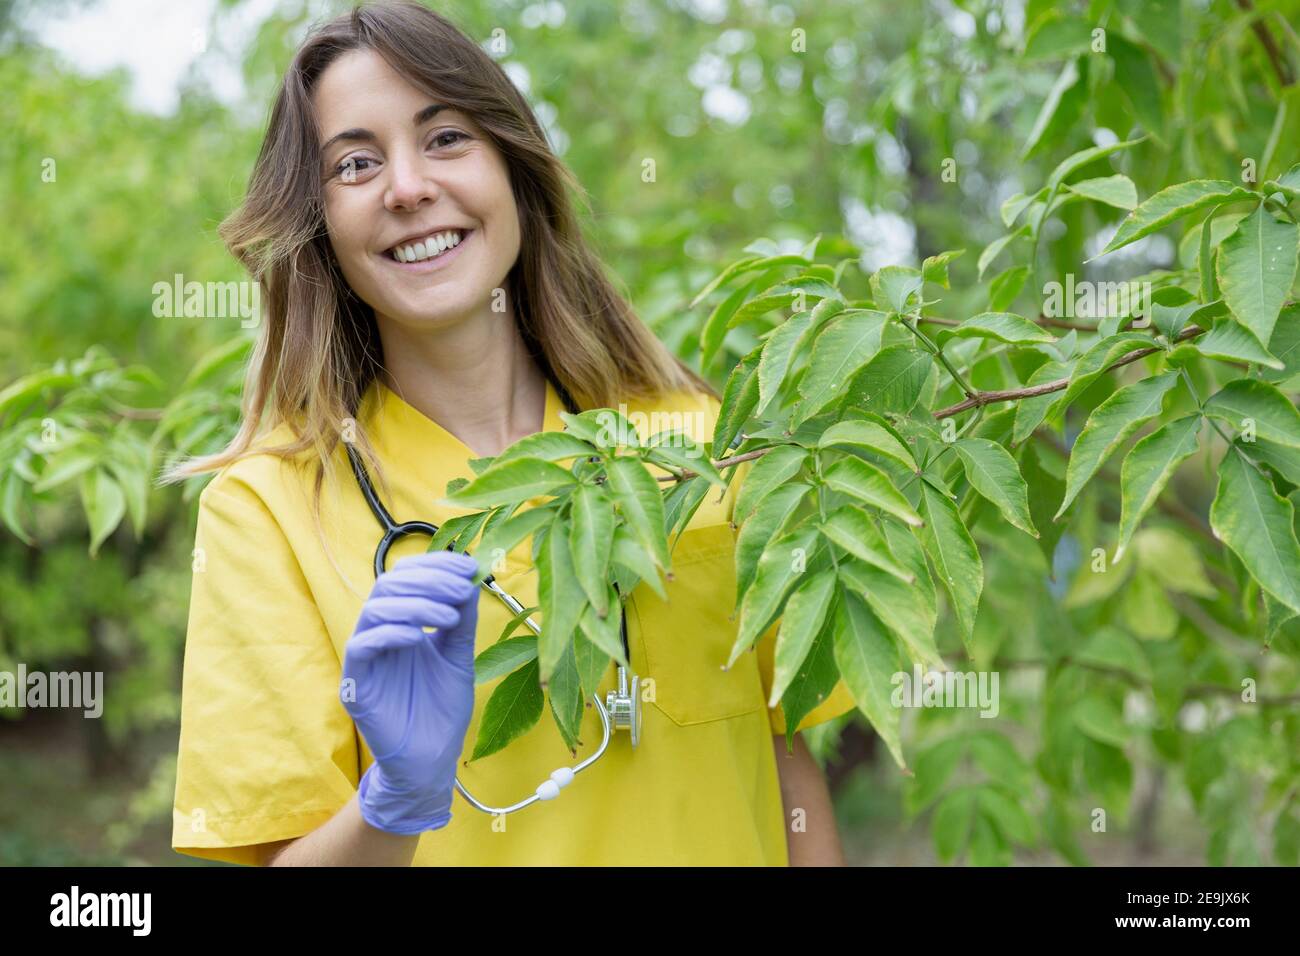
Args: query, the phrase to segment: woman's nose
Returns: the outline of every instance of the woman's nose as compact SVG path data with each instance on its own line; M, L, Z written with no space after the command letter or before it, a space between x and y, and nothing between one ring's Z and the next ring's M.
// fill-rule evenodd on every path
M432 176L430 166L423 157L394 156L389 159L389 180L384 199L386 207L391 211L408 211L416 209L427 200L436 201L439 189Z

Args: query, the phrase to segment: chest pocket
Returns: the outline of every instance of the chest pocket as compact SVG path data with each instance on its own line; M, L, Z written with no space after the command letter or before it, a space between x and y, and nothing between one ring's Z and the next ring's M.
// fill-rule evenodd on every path
M666 602L645 584L638 587L629 604L629 627L635 627L644 645L649 677L654 678L654 699L649 702L680 726L744 715L764 708L765 704L756 653L744 652L728 672L722 670L735 639L739 621L731 618L735 592L735 533L725 520L688 528L678 540L672 554L673 581L665 581Z

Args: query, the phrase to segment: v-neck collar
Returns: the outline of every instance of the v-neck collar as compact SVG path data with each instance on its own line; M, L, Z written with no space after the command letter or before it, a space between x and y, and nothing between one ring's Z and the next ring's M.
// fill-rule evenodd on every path
M482 457L447 429L408 403L376 377L369 385L363 398L360 419L364 422L381 460L402 467L418 466L425 469L435 462L439 471L447 472L447 478L462 476L472 479L473 471L468 465L469 460ZM559 413L565 410L552 381L547 377L544 416L541 432L561 431L565 425Z

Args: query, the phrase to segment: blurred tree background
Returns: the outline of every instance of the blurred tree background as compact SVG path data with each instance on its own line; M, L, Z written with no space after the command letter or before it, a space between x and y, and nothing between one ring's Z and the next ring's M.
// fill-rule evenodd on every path
M815 235L829 260L853 258L846 281L865 291L869 272L960 248L944 313L963 318L997 305L1037 316L1042 283L1074 271L1097 279L1159 276L1197 263L1200 223L1180 222L1090 266L1126 212L1123 203L1070 202L1053 208L1036 231L989 250L1012 226L1003 216L1073 152L1145 135L1116 161L1144 199L1169 184L1199 178L1251 183L1280 178L1300 157L1300 0L1102 0L1062 3L986 0L768 2L764 0L469 0L435 4L490 50L495 30L507 44L496 56L524 92L588 195L590 237L644 319L696 368L707 307L689 307L697 292L746 246L797 253ZM74 711L0 709L0 863L198 863L169 850L179 692L197 487L155 489L151 479L171 453L215 450L232 434L250 331L236 318L157 318L154 284L243 279L214 230L239 199L258 148L274 87L308 25L347 4L220 0L197 35L157 33L131 4L109 4L134 23L132 56L147 59L160 43L195 48L174 109L149 112L133 102L129 71L88 75L44 41L51 22L76 23L99 3L0 1L0 159L0 383L0 632L0 669L105 671L105 716L87 721ZM992 518L980 525L988 582L975 642L989 655L1032 634L1047 648L1099 632L1120 634L1090 662L1105 703L1088 726L1065 725L1046 707L1043 660L1003 661L1003 713L993 722L939 709L904 713L915 776L901 775L860 713L809 734L828 770L851 862L1292 863L1300 846L1296 618L1255 626L1250 584L1203 521L1216 481L1206 465L1181 471L1174 500L1139 556L1144 573L1098 585L1083 572L1101 521L1114 522L1120 496L1112 476L1041 559ZM1028 812L969 848L953 842L935 802L954 781L987 779L1021 792ZM758 339L735 328L705 371L717 384ZM1267 671L1269 690L1254 704L1239 702L1240 677ZM209 80L214 62L237 73L239 92L218 94ZM1105 832L1092 832L1087 807L1117 807ZM1070 415L1052 424L1064 449L1083 423ZM1091 409L1114 389L1102 380L1080 403ZM1008 387L998 371L983 370L978 388ZM1062 736L1090 740L1081 754L1059 743Z

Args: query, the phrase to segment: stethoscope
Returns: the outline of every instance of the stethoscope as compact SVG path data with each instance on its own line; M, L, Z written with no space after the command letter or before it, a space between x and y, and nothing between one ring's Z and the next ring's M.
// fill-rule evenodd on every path
M506 807L488 806L473 796L457 776L454 782L456 790L474 807L488 814L505 814L517 811L539 800L554 800L577 774L595 762L605 753L611 738L611 729L629 731L631 744L635 749L641 737L641 713L638 677L621 665L617 666L617 689L609 691L604 702L596 692L591 695L602 724L602 741L593 754L574 766L557 768L530 796ZM384 532L374 554L374 573L376 577L385 572L388 552L397 540L410 535L435 535L439 528L432 523L415 520L397 523L379 499L357 451L349 441L345 443L355 477L369 507ZM516 615L523 614L524 607L496 583L493 575L489 574L481 585L494 594ZM625 654L630 663L626 609L619 600L622 612L621 633ZM575 406L565 390L556 382L552 382L567 408L572 410ZM532 632L540 637L540 628L530 615L523 621Z

